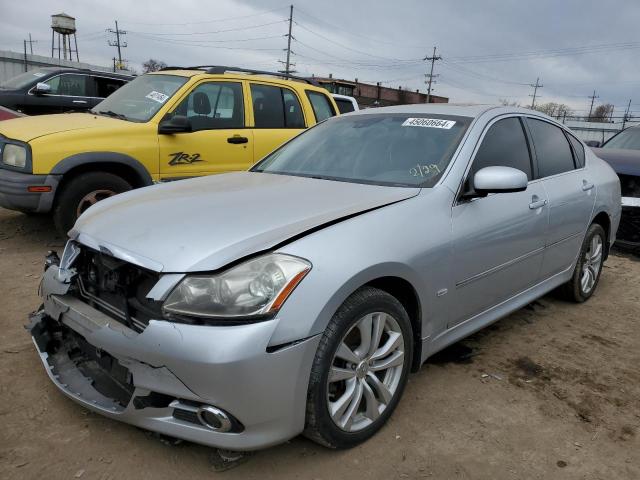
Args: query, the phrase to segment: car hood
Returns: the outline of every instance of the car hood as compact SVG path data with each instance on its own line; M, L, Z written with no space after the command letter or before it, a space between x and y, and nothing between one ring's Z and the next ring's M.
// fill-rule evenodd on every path
M592 148L593 152L600 158L607 162L614 170L618 174L640 176L640 150L622 149L598 148Z
M339 220L412 197L419 193L420 188L387 187L254 172L236 172L153 186L125 193L100 202L89 209L78 219L70 235L81 243L152 270L177 273L215 270L248 255L267 250L295 237Z
M124 122L121 120L85 113L68 113L66 114L60 114L31 116L12 119L4 121L0 125L0 134L8 138L25 142L28 142L42 136L75 130L106 127L111 127Z

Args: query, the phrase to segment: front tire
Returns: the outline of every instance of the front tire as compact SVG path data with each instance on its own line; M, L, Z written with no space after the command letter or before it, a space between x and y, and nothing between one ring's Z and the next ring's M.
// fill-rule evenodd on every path
M411 323L406 311L397 299L385 292L376 288L364 287L350 296L332 318L320 341L311 372L308 391L305 435L318 443L331 448L350 448L370 438L382 427L395 409L405 387L411 366L413 343Z
M603 264L606 245L606 234L603 228L598 224L594 223L589 228L582 245L573 275L570 281L565 284L561 287L561 292L566 299L578 303L584 302L592 296L598 285Z
M105 172L89 172L76 176L64 185L56 200L53 212L53 216L55 227L62 236L66 236L67 232L71 229L79 216L88 208L99 201L117 194L130 190L132 186L119 176Z

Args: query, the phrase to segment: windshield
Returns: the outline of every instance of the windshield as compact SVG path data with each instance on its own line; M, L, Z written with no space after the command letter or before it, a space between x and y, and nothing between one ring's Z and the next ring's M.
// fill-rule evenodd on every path
M448 165L471 120L469 117L430 114L421 116L414 114L364 114L332 118L308 130L267 157L254 167L252 171L301 176L380 185L432 187L436 183Z
M152 118L168 99L172 97L177 90L188 81L188 77L169 75L155 75L142 75L117 90L93 108L91 112L139 122L145 122Z
M613 137L603 145L603 148L617 149L621 149L640 150L640 129L634 128L630 128L623 131Z
M1 83L0 84L0 89L12 89L10 90L20 89L40 81L39 79L51 73L51 71L39 70L31 70L11 78Z

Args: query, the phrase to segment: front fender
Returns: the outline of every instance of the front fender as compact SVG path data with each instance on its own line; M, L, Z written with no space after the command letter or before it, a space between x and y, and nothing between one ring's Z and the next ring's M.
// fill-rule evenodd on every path
M107 163L123 165L129 167L134 170L140 182L141 186L148 186L153 184L153 180L149 172L141 162L130 156L122 153L103 151L97 152L86 152L72 155L58 162L52 169L51 174L62 175L79 166L90 164Z

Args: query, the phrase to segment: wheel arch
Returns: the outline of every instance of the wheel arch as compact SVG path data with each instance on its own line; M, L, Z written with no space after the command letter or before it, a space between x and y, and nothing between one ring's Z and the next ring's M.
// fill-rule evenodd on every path
M123 178L135 188L151 185L153 182L152 178L148 171L140 161L128 155L115 152L86 152L67 157L54 166L51 172L54 175L61 175L62 179L59 186L58 191L67 183L79 174L95 171L102 171L114 174Z

